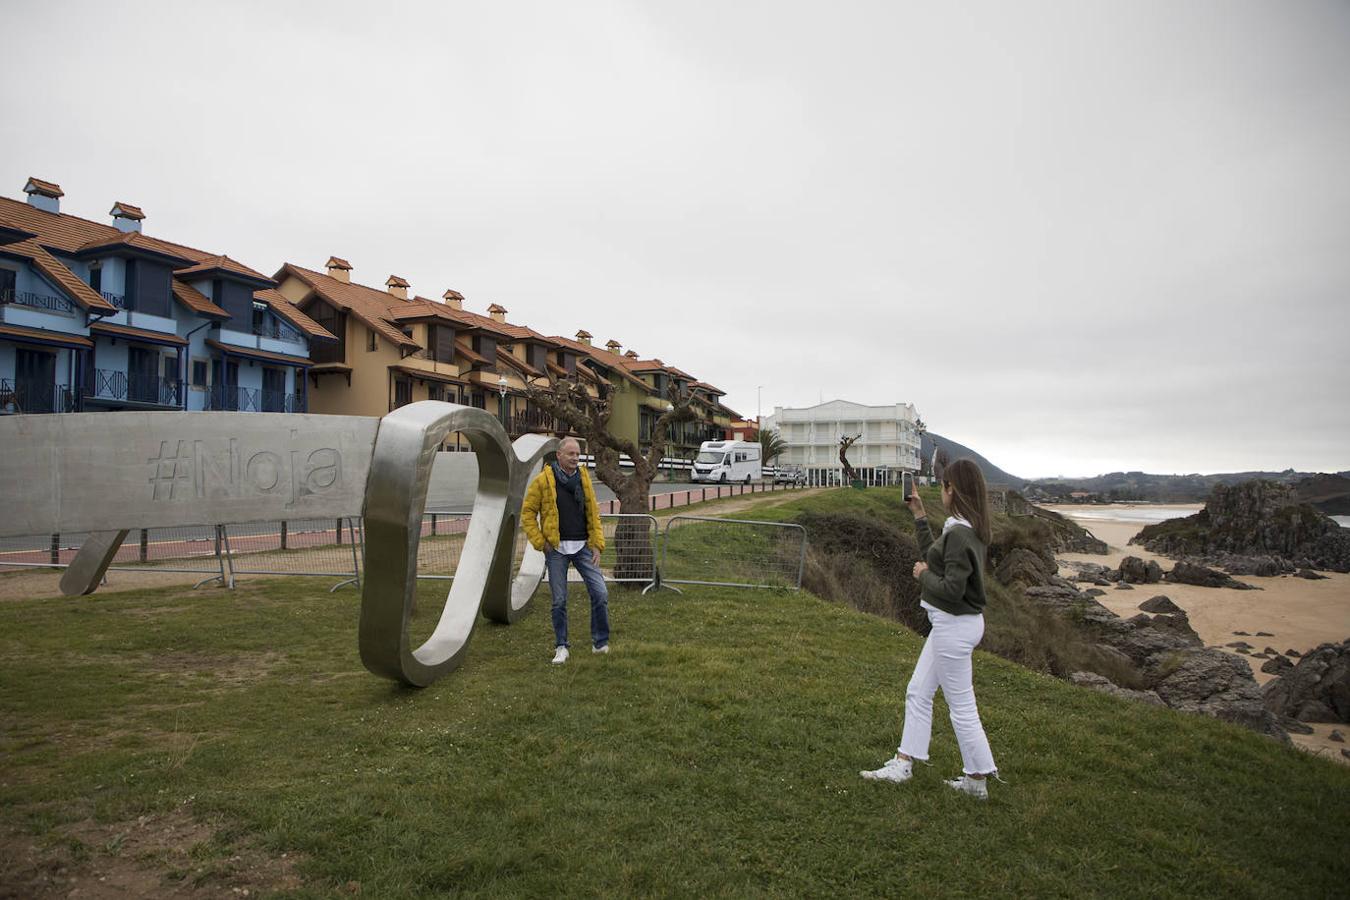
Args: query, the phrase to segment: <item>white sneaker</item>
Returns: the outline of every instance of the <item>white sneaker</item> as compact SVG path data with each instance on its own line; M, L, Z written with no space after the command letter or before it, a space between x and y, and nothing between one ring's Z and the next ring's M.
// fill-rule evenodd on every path
M555 654L552 660L552 664L561 664L566 662L569 657L569 649L565 646L557 646L555 652Z
M913 760L904 760L897 758L891 758L879 769L867 771L860 771L861 777L868 780L885 781L895 783L903 783L913 778Z
M593 646L592 651L595 654L609 654L609 645L608 643L602 646Z
M956 790L970 795L982 800L988 800L987 778L979 779L964 774L958 778L946 780L945 784Z

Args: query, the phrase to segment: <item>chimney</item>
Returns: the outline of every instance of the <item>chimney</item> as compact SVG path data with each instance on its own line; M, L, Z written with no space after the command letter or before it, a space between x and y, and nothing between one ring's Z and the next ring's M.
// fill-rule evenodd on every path
M575 336L577 341L588 346L592 345L592 339L593 335L589 332L583 329L577 332Z
M622 347L621 343L616 340L612 339L606 343L606 348L612 353L618 353L621 351Z
M331 256L326 263L327 274L334 279L344 283L350 283L350 273L352 268L351 264L344 259L335 256Z
M64 196L63 192L58 184L53 183L30 177L22 190L28 194L28 204L34 207L52 213L59 213L60 197Z
M443 295L443 299L446 304L452 308L458 310L462 310L464 298L462 294L452 289L447 289Z
M624 353L624 357L629 359L636 360L640 357L639 356L636 351L630 350Z
M488 307L489 315L493 321L504 324L506 320L507 309L495 303Z
M388 292L398 299L407 300L409 284L406 280L396 275L391 275L387 280L385 284Z
M113 217L113 225L121 232L135 232L140 233L145 215L141 209L135 206L120 201L115 203L110 212Z

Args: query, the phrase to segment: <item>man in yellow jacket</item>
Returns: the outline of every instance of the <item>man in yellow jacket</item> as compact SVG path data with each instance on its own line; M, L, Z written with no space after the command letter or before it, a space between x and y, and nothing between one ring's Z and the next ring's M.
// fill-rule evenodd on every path
M567 610L567 577L569 564L575 567L583 579L591 601L591 632L593 653L609 653L609 627L606 586L598 564L605 545L596 497L587 471L579 466L580 448L576 440L569 437L560 442L556 457L530 484L522 505L522 525L532 546L544 552L552 599L552 621L555 633L554 665L565 663L569 656Z

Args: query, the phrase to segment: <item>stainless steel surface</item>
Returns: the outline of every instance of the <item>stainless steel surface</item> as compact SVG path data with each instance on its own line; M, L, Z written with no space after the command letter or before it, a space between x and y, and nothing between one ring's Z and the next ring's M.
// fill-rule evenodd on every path
M496 621L511 622L524 611L542 572L542 553L534 564L528 552L519 577L511 579L511 564L522 499L531 474L557 440L531 435L520 439L520 456L496 418L481 409L425 400L396 410L381 421L371 461L364 513L365 559L359 641L362 661L371 672L415 686L425 686L460 665L481 610ZM410 647L409 630L415 592L421 521L437 447L450 432L459 432L471 443L478 467L478 483L471 521L459 567L434 631L419 648Z
M60 584L61 592L69 596L87 595L94 592L102 582L106 572L129 530L101 532L90 535L82 542L79 553L62 574Z

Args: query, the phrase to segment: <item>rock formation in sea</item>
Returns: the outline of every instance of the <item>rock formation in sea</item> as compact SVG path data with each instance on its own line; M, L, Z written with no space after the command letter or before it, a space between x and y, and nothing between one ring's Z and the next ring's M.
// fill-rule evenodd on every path
M1279 574L1303 568L1350 572L1350 529L1342 529L1335 521L1311 505L1299 502L1292 487L1265 480L1256 480L1230 486L1216 485L1202 510L1195 515L1147 526L1130 541L1158 554L1176 558L1189 557L1218 566L1239 556L1252 562L1236 564L1246 574Z

